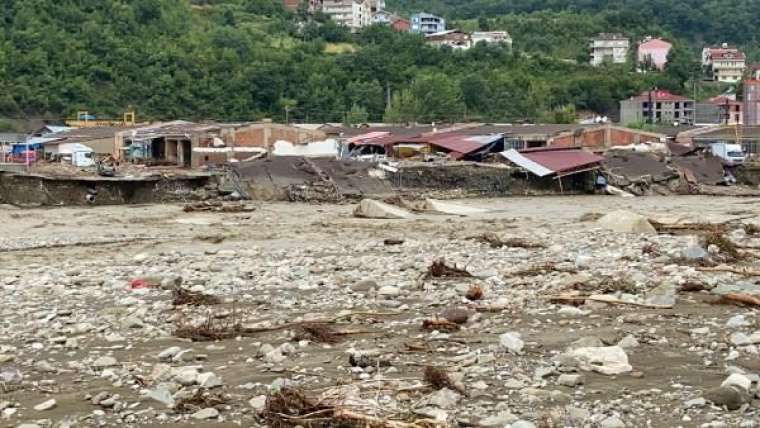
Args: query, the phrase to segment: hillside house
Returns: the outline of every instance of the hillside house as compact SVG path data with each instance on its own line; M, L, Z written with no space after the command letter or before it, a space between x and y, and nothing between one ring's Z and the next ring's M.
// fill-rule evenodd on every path
M340 25L348 27L353 31L357 31L361 28L366 27L372 24L372 2L369 0L322 0L322 12L330 17L334 21Z
M413 15L410 20L411 22L411 32L416 33L420 33L426 35L440 33L446 30L446 22L444 18L424 12Z
M672 44L661 39L648 37L648 38L638 45L637 61L641 69L645 70L649 67L652 67L660 71L664 70L668 60L668 56L672 48Z
M628 54L630 46L630 41L621 34L611 34L603 33L592 39L590 47L591 51L591 57L590 64L593 66L600 66L606 62L610 63L621 64L626 62L628 58Z
M704 47L702 55L702 64L707 76L712 80L723 83L737 83L741 81L744 75L746 68L746 57L744 53L736 48L725 43L718 47Z

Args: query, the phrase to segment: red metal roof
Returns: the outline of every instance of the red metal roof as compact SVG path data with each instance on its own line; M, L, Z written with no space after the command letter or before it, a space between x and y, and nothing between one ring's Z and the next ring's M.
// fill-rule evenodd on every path
M346 140L347 143L360 145L363 144L374 144L373 141L380 138L389 136L392 133L388 132L370 132L364 134L358 135L350 138Z
M428 144L439 147L454 153L454 158L479 150L484 146L502 137L500 136L477 136L462 134L446 133L442 134L420 137L405 141L410 142Z
M708 57L714 60L717 59L744 59L746 58L745 54L741 51L735 48L710 48L708 51Z
M650 49L667 48L671 48L672 44L661 39L657 38L658 39L652 39L644 42L640 44L640 49Z
M690 101L690 99L679 95L674 94L666 90L656 90L651 92L651 96L654 101ZM650 91L646 91L633 98L634 100L639 101L648 101L650 97Z
M587 151L577 149L575 150L535 150L519 152L522 156L556 173L568 172L602 162L603 158Z

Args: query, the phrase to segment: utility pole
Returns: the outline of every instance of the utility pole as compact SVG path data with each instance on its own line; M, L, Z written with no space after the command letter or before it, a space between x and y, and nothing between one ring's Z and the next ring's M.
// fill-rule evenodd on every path
M391 102L391 92L390 83L388 82L386 82L386 109L390 108Z
M291 123L289 121L289 115L290 107L286 105L284 108L285 110L285 123L287 124Z

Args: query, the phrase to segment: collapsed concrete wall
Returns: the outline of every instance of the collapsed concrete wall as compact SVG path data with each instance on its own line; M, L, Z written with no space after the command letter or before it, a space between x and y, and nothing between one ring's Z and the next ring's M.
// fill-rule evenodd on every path
M207 184L209 177L152 177L136 179L81 177L53 178L44 176L0 173L0 201L19 206L57 206L80 205L109 205L183 201L195 199L196 192Z

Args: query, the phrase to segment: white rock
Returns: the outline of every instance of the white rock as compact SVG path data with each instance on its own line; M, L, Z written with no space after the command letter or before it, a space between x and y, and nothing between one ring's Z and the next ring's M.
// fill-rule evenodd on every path
M481 420L478 425L482 427L493 428L502 428L516 421L519 418L508 411L504 411L494 415L493 415Z
M616 375L632 371L632 367L628 362L628 358L623 348L616 346L610 347L581 348L570 351L565 355L574 361L581 370L596 372L607 375Z
M400 295L400 290L398 287L390 286L383 286L378 289L377 293L379 296L392 297L396 297Z
M197 370L193 369L182 369L175 374L173 378L178 383L184 386L188 386L193 385L198 382L198 375Z
M270 363L277 364L282 362L286 360L286 357L282 355L281 351L279 349L275 349L264 356L264 361Z
M578 374L563 374L558 377L557 384L569 387L575 387L583 384L584 380L583 376Z
M102 356L95 360L92 364L93 367L98 368L103 368L116 366L118 365L118 361L113 357L109 356Z
M200 386L206 388L213 388L223 386L222 380L217 375L212 372L207 372L201 374L197 376L197 381Z
M56 407L57 403L55 399L51 399L46 401L35 406L34 405L34 410L39 411L45 411L50 410Z
M625 423L619 418L615 416L611 416L605 419L599 424L600 428L625 428Z
M214 408L206 408L201 410L200 410L192 415L192 419L200 420L213 419L219 417L219 411Z
M736 332L730 335L730 341L733 345L738 346L744 346L749 345L752 343L749 337L745 334L741 332Z
M732 317L726 322L726 327L733 328L745 327L745 326L749 325L749 323L744 316L745 315L736 315Z
M514 332L508 332L500 335L500 345L507 350L512 353L517 355L521 355L523 351L524 346L524 342L522 341L520 333Z
M610 213L599 219L597 224L602 227L620 233L643 234L649 234L653 235L658 234L656 230L651 224L645 216L629 211L623 210L619 210Z
M260 413L264 411L266 407L267 396L263 395L261 395L251 399L248 404L258 413Z
M536 428L536 425L529 421L521 420L519 420L508 426L511 428Z
M723 387L734 387L748 393L751 387L752 381L748 377L738 373L734 373L729 376L721 385Z
M158 359L161 361L169 361L182 350L181 348L177 346L173 346L164 350L158 354Z
M395 206L378 201L369 199L363 199L353 212L355 217L374 219L408 219L414 217L411 213Z
M591 313L588 311L584 311L579 308L571 306L566 306L561 308L557 311L558 315L572 317L576 317L585 316Z
M164 404L169 408L174 407L175 401L167 385L165 384L160 384L154 389L148 390L146 395L150 398Z
M639 343L635 336L629 334L619 341L617 345L618 346L624 349L626 349L635 348L639 346Z
M460 394L454 391L447 388L443 388L443 389L436 391L429 396L428 396L426 401L428 405L437 407L441 409L453 409L462 398Z

